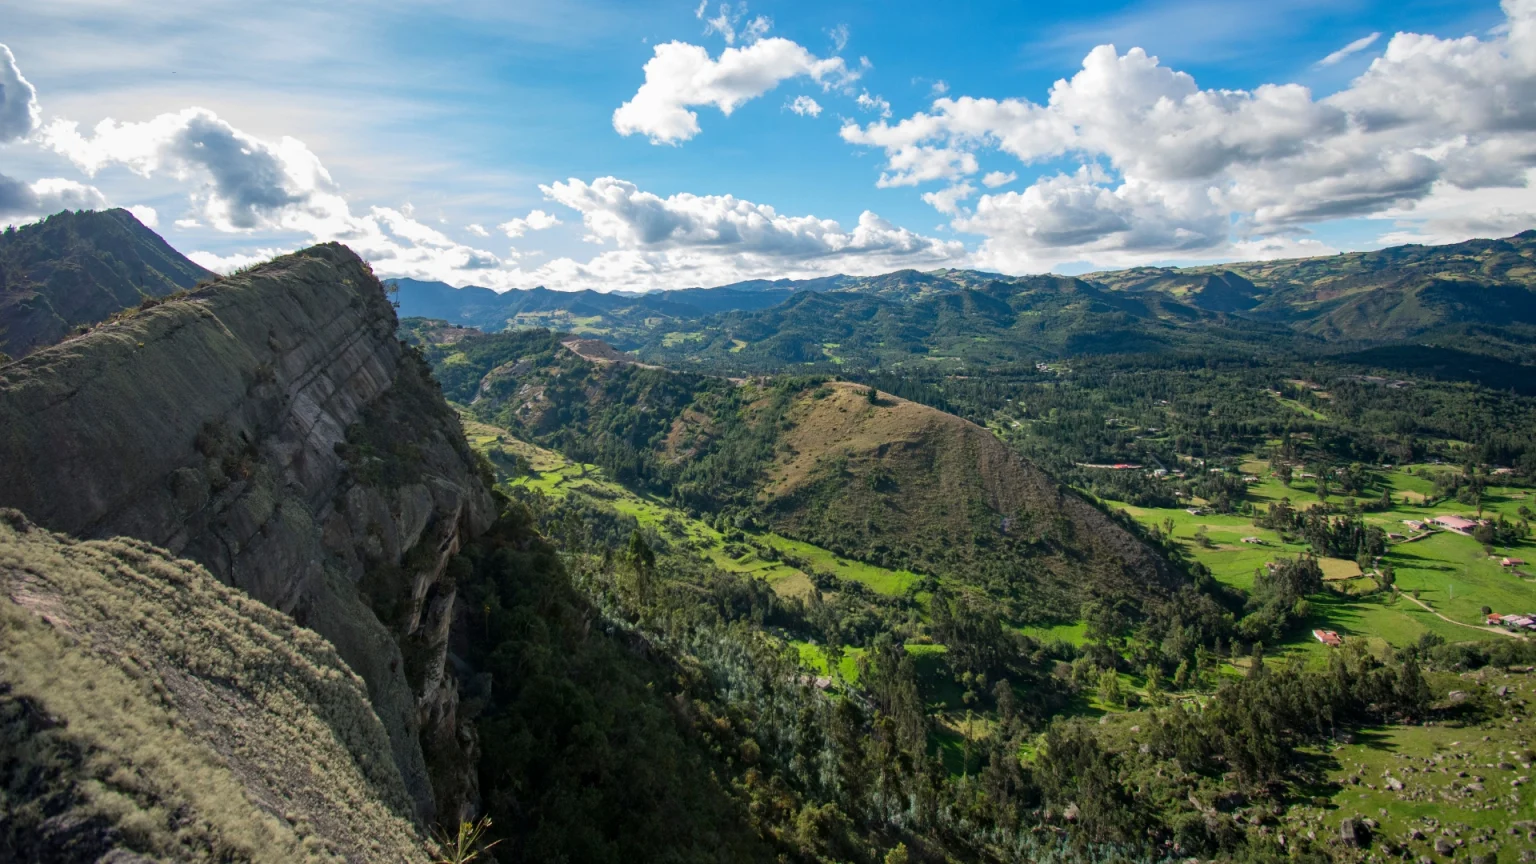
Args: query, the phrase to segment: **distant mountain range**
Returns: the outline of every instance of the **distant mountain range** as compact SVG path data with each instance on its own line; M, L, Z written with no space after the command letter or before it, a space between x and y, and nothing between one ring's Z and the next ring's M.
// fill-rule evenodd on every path
M786 368L891 368L918 361L929 369L1037 362L1083 354L1144 354L1186 350L1229 355L1356 355L1422 365L1419 354L1391 350L1395 345L1434 346L1425 361L1447 368L1474 367L1498 380L1524 376L1536 350L1536 230L1505 238L1436 246L1414 245L1327 257L1176 268L1145 267L1073 277L1051 275L1016 277L971 270L899 271L870 277L834 276L808 280L755 280L712 288L689 288L640 294L534 289L503 292L402 278L393 280L400 316L443 320L491 332L533 327L593 336L652 361L725 371L758 372ZM0 235L0 352L17 358L148 299L191 287L214 275L181 255L125 210L66 212Z
M1228 352L1340 353L1409 342L1479 353L1521 365L1536 359L1536 230L1500 240L1475 240L1443 246L1414 245L1325 257L1179 268L1144 267L1075 277L1041 276L1012 277L972 270L901 271L870 277L834 276L811 280L756 281L636 295L536 290L502 292L398 279L401 316L435 318L491 331L537 326L595 336L657 362L693 362L742 371L765 371L789 364L887 366L908 361L1023 362L1082 354L1159 352L1187 348Z

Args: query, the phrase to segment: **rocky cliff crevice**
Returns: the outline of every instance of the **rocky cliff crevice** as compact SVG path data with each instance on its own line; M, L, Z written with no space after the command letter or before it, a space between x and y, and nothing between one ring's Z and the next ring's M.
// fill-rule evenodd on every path
M395 312L366 264L346 248L330 243L284 257L0 367L0 506L15 507L46 528L86 539L129 535L205 565L216 576L322 634L365 683L419 817L453 819L474 796L472 776L430 777L422 746L455 749L461 765L472 760L473 737L457 718L456 689L445 664L454 587L446 566L464 539L484 531L495 518L494 500L457 423L420 360L395 338Z

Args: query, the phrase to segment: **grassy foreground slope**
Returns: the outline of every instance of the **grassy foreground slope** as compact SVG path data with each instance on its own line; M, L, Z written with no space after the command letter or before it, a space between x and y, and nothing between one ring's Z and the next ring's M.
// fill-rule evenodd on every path
M95 862L112 852L139 855L110 860L337 861L425 861L425 846L411 822L412 808L383 727L369 703L365 686L323 639L263 604L219 583L203 568L133 539L75 542L32 525L15 510L0 510L0 813L0 858L16 861Z

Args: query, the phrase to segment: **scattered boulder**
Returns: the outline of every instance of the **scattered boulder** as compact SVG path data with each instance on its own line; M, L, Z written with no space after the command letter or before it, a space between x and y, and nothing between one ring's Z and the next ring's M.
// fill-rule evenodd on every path
M1455 847L1453 843L1448 839L1443 837L1438 837L1434 842L1433 846L1436 853L1442 856L1449 856L1453 854Z
M1362 848L1369 845L1371 835L1371 831L1364 821L1353 817L1348 817L1341 821L1340 830L1340 840L1347 846L1358 848Z

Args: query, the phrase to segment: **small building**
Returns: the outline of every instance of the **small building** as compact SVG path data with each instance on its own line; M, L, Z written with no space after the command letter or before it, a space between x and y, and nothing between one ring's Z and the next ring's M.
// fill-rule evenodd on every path
M1202 515L1204 511L1200 508L1197 507L1193 508L1187 508L1186 512L1193 516L1198 516Z
M1402 534L1389 532L1386 536L1389 540L1393 540L1397 541L1406 540L1406 536Z
M1264 545L1265 541L1258 537L1245 537L1240 539L1243 544L1259 545Z
M1334 631L1328 630L1314 629L1312 633L1314 637L1323 644L1332 647L1336 647L1342 645L1342 638Z
M1523 559L1508 557L1506 557L1500 560L1500 565L1507 568L1519 566L1523 566L1527 563Z
M1490 613L1486 618L1488 625L1497 626L1501 625L1504 619L1504 616L1498 613Z
M1506 615L1502 617L1501 625L1508 629L1520 629L1531 623L1531 619L1518 615Z
M1430 521L1441 527L1458 533L1467 534L1479 525L1476 521L1455 515L1436 516Z
M1426 527L1426 523L1418 520L1402 520L1402 523L1409 527L1411 530L1418 531L1423 531Z

